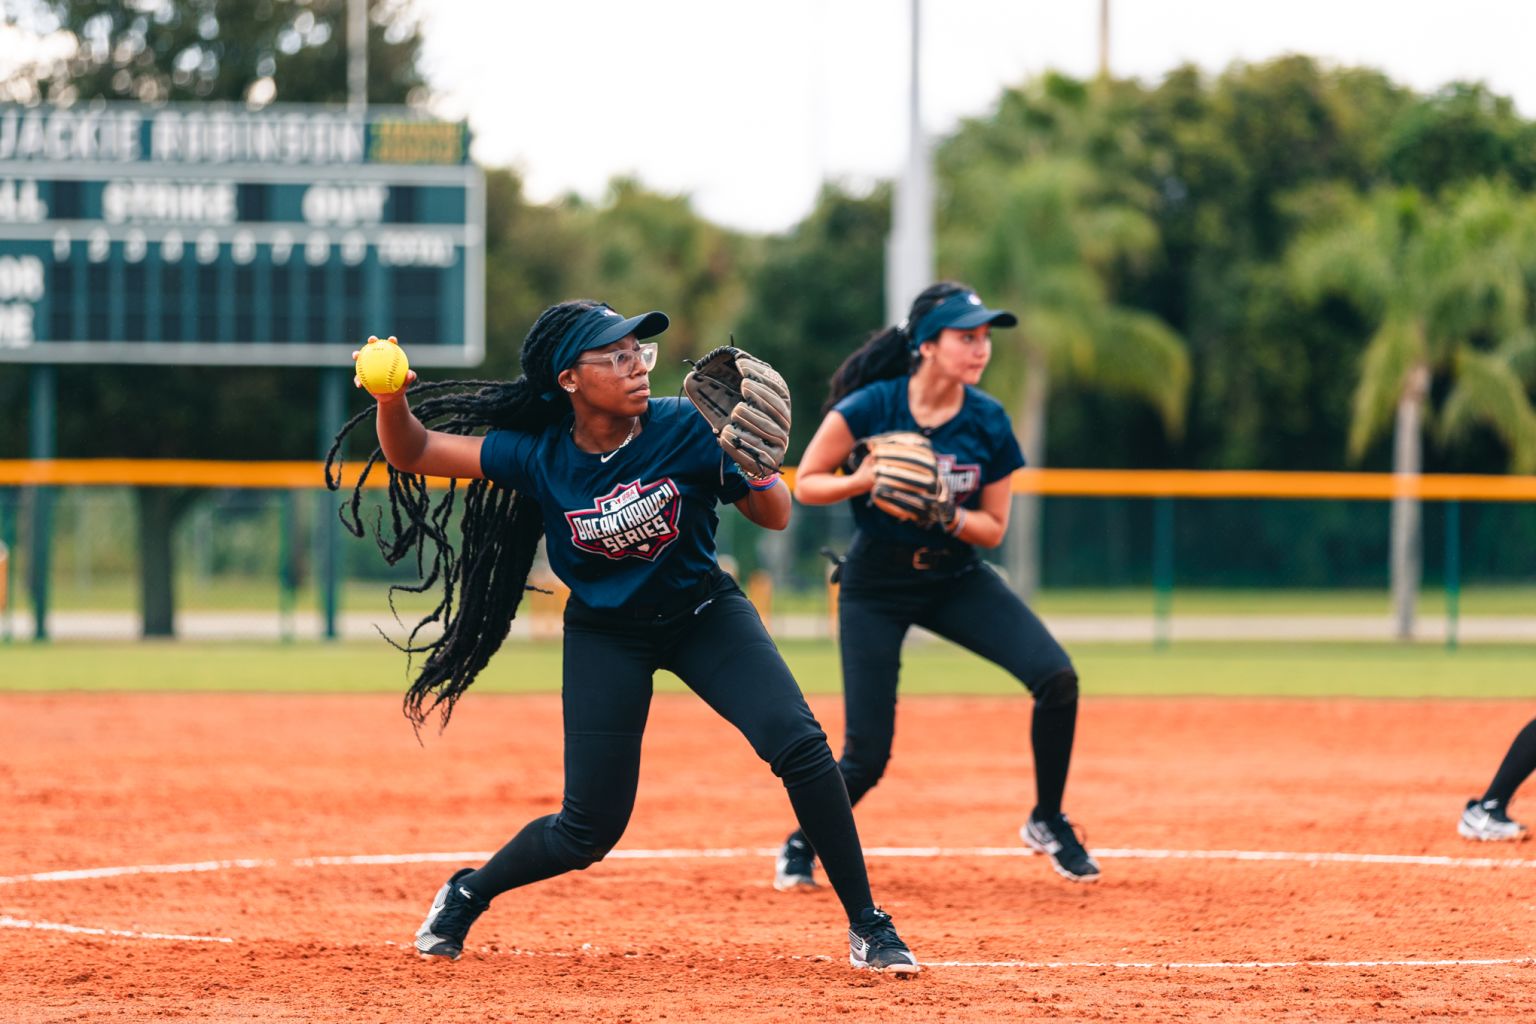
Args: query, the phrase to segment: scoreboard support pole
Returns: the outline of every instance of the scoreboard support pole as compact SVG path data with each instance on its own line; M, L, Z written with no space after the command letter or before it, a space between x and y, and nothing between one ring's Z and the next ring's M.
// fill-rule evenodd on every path
M323 637L328 640L337 639L340 578L340 544L338 515L329 491L319 491L316 530L317 554L317 589L323 622ZM349 375L343 370L327 368L320 372L319 412L318 419L319 455L323 459L328 451L333 437L344 421L344 397Z
M1171 642L1171 616L1174 586L1175 564L1174 498L1164 496L1154 499L1153 563L1154 589L1154 647L1160 649L1168 647Z
M54 488L39 485L33 489L29 530L29 580L34 616L34 640L48 641L49 588L51 567L52 511ZM56 367L50 364L35 364L30 373L31 394L29 434L29 456L34 459L52 459L56 454L56 402L57 380Z
M1458 644L1459 608L1461 581L1460 551L1461 517L1461 504L1459 499L1447 500L1445 507L1445 521L1444 583L1446 604L1445 615L1446 624L1445 645L1448 650L1457 650Z
M283 490L278 497L279 535L279 636L284 645L294 641L294 619L296 584L294 566L294 551L295 497L293 491Z
M7 645L13 641L13 609L18 596L14 582L16 561L16 514L18 489L14 491L7 487L0 498L0 556L0 615L0 644Z

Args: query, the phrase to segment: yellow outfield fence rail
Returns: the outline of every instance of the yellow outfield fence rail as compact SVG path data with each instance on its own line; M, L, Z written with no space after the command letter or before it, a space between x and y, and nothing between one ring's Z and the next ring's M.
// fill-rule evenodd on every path
M1044 469L1023 469L1014 474L1013 489L1017 493L1069 496L1202 498L1359 499L1388 499L1412 495L1425 500L1536 501L1536 476L1428 474L1410 476L1387 473L1343 472L1199 470Z
M1526 553L1536 535L1536 476L1311 472L1030 468L1012 475L1014 493L1040 495L1052 519L1056 577L1067 587L1152 586L1152 641L1169 643L1174 584L1242 588L1304 578L1346 581L1348 586L1378 587L1375 558L1385 562L1385 516L1369 505L1407 496L1431 503L1420 547L1440 546L1447 646L1457 644L1464 552L1476 578L1529 586L1528 557L1503 553L1496 540L1513 535ZM46 640L50 582L56 578L76 596L91 591L98 567L112 580L125 579L124 551L136 550L124 521L131 495L67 493L140 487L208 490L180 535L191 578L205 584L219 573L248 582L277 567L279 636L294 636L299 581L313 581L322 636L338 636L341 585L351 572L382 581L374 552L344 546L334 506L342 498L325 494L321 460L0 459L0 644L12 636L11 609L24 592L32 595L34 635ZM824 585L825 565L813 552L846 544L848 523L830 510L804 509L791 536L725 535L721 551L771 573L774 587L791 595L789 617L809 614L801 603L809 588ZM1290 509L1315 501L1356 504L1325 513L1299 558L1293 543L1300 529ZM1523 613L1481 620L1479 637L1533 638L1536 621ZM1375 620L1334 624L1282 621L1275 629L1311 629L1316 636L1377 636ZM341 463L342 486L350 491L367 460L359 456ZM66 508L67 542L53 539L56 508ZM1281 507L1233 510L1223 503L1278 501ZM386 485L385 467L375 464L368 481L370 489ZM1125 636L1123 624L1094 612L1113 636ZM1023 563L1012 547L999 554L1011 570ZM766 611L769 600L760 579L753 596ZM65 569L51 569L55 547ZM434 489L450 483L433 477Z
M268 489L304 489L324 487L323 463L306 461L243 461L152 459L51 459L47 460L0 460L0 486L169 486ZM351 487L364 464L361 460L343 464L343 482ZM385 486L387 475L381 464L370 475L370 485Z
M1019 470L1012 479L1014 492L1057 496L1324 499L1388 500L1403 495L1428 500L1505 501L1536 501L1536 476L1426 474L1404 477L1389 473L1198 470L1134 470L1045 468ZM0 486L163 486L300 489L323 487L322 464L308 461L242 461L147 459L54 459L46 460L0 460ZM343 463L343 483L350 488L364 464L359 459ZM369 486L384 486L386 475L381 465L370 475ZM792 481L793 467L784 471Z

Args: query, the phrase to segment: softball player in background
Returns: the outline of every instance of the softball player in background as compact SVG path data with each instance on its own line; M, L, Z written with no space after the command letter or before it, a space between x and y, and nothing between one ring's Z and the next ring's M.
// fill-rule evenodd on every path
M1032 612L978 556L976 549L1000 546L1008 526L1011 474L1025 463L1003 406L976 387L991 356L990 329L1016 325L1014 314L986 308L974 291L958 283L933 284L916 298L904 324L881 332L846 359L833 376L824 419L806 450L797 472L795 497L808 506L850 501L857 530L840 574L839 631L846 714L845 744L839 766L854 805L879 781L891 754L902 641L914 624L964 646L1015 675L1034 695L1031 737L1035 764L1036 804L1019 832L1026 845L1048 855L1058 874L1078 882L1096 881L1100 868L1079 841L1061 806L1072 750L1078 707L1078 677L1066 653ZM865 498L875 486L874 456L850 470L850 457L860 440L892 431L919 432L929 440L952 503L940 521L924 527L897 520ZM800 830L789 836L776 862L775 887L784 890L814 886L815 838Z
M649 376L657 346L641 342L669 324L659 311L625 319L604 304L579 299L546 309L530 330L520 351L524 377L444 394L447 383L417 388L419 417L401 392L375 395L379 446L391 469L391 499L399 538L439 535L448 517L428 508L414 482L424 475L473 479L463 500L463 546L438 545L438 567L447 581L462 580L457 606L440 606L446 629L406 698L407 712L418 724L436 707L445 717L505 637L542 535L551 567L572 592L565 614L563 684L565 788L560 811L531 821L481 867L460 869L439 890L414 941L422 957L459 958L472 923L504 892L600 861L622 837L635 801L643 735L656 671L668 668L741 732L782 781L804 833L812 838L849 919L851 964L899 974L918 973L916 960L872 898L851 805L825 737L753 607L715 561L716 503L731 503L754 523L776 530L787 525L792 500L775 473L751 480L725 458L706 419L680 398L650 398ZM788 389L776 397L787 428ZM758 361L778 388L783 381ZM409 544L394 545L397 560Z
M1525 839L1527 833L1526 826L1509 818L1506 807L1517 790L1536 769L1536 720L1532 720L1517 734L1484 794L1468 801L1458 824L1458 833L1468 839L1490 841Z

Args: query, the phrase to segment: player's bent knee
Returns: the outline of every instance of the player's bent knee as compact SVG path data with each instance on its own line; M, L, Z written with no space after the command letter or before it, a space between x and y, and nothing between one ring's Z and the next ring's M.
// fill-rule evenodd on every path
M1045 708L1066 707L1077 702L1079 698L1079 679L1075 669L1069 667L1048 677L1033 688L1036 707Z
M850 741L846 746L842 760L842 765L845 777L849 780L850 786L859 785L863 788L872 787L881 779L890 760L892 747L887 743L874 745Z
M851 791L855 789L866 791L877 785L883 776L888 759L886 760L867 764L854 761L845 761L843 765L845 779Z
M829 771L836 769L837 763L824 735L818 732L807 735L792 743L771 760L770 766L775 775L779 777L788 788L813 781Z
M620 822L609 825L577 830L557 825L546 834L547 846L558 862L569 870L582 870L604 859L621 838L627 822Z
M588 848L577 850L569 850L562 861L570 870L583 870L603 860L612 848Z
M602 845L567 843L561 845L558 850L558 861L569 870L583 870L603 860L616 844L606 844Z

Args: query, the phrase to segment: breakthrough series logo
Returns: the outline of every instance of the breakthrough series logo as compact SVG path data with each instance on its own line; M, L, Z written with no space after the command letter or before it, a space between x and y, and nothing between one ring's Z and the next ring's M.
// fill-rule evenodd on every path
M953 455L946 453L936 453L939 471L945 479L956 505L961 505L980 489L981 469L977 463L957 464Z
M615 560L631 556L653 561L661 551L678 536L677 523L680 493L676 484L669 478L654 483L642 485L638 480L618 485L607 495L597 498L592 508L572 511L565 514L572 531L571 542L577 547Z

